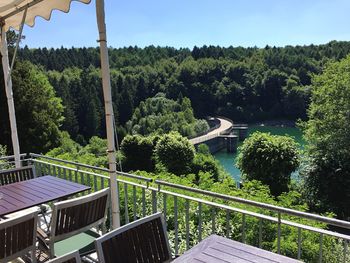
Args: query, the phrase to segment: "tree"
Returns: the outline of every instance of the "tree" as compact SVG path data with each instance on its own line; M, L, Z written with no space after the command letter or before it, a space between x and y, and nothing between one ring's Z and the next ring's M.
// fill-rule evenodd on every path
M156 161L165 167L168 171L177 175L181 175L185 174L190 171L193 160L195 155L195 151L194 147L187 138L183 137L177 132L173 132L168 134L163 135L158 141L156 145L155 151L155 155Z
M123 140L121 144L121 151L124 158L123 163L123 167L125 171L135 170L154 171L154 166L153 153L156 140L159 137L145 137L138 135L127 135Z
M205 120L199 120L195 119L191 105L191 101L187 98L183 98L181 102L169 99L167 99L163 93L158 93L155 97L149 98L141 102L139 106L135 110L131 119L126 124L129 133L147 135L157 133L167 133L171 131L177 131L184 136L191 137L209 130L209 126Z
M269 186L272 194L277 196L284 192L288 191L288 185L290 182L290 174L297 169L299 165L298 147L296 142L290 137L273 135L266 133L255 132L248 138L244 142L240 148L240 152L238 156L237 163L238 168L241 170L246 180L258 180Z
M19 140L22 152L45 152L59 145L60 137L60 133L59 128L63 120L63 107L60 98L56 97L54 89L50 84L45 74L36 66L27 61L24 62L18 61L13 71L12 80L17 122ZM0 143L11 145L10 140L10 131L8 115L7 104L4 100L5 96L1 95L2 103L0 103ZM5 92L3 80L1 82L1 94Z
M350 56L341 61L328 64L322 74L318 76L314 76L312 80L312 90L311 103L308 112L309 119L304 125L304 129L305 137L308 143L307 152L309 160L304 171L305 179L305 193L312 209L319 211L325 211L330 210L335 212L339 218L345 219L349 219L350 215L349 204L350 206L350 89Z
M279 70L276 69L271 71L271 70L267 71L264 77L262 85L261 96L261 106L264 111L270 112L278 117L281 112L282 89L282 88L286 83L287 75Z

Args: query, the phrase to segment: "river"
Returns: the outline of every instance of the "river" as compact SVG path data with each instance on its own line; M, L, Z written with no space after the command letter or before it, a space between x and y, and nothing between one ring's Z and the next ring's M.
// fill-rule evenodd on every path
M270 126L260 126L255 125L249 126L248 135L256 131L265 132L269 132L274 135L288 135L292 137L299 143L302 148L305 143L302 137L302 131L297 128L290 127ZM221 164L228 173L232 175L236 182L240 182L240 171L235 165L235 159L238 153L234 154L226 152L226 149L221 151L214 154L214 156Z

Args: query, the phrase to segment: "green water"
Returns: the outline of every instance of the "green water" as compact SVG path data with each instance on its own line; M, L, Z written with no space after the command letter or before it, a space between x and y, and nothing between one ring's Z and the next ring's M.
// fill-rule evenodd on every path
M250 134L256 131L265 132L269 132L274 135L288 135L293 137L300 145L302 149L305 144L302 137L302 132L297 128L290 127L268 126L249 126L248 133ZM226 152L226 149L221 151L214 154L214 156L221 164L228 173L232 175L236 182L240 182L240 171L235 165L235 160L238 153L234 154ZM297 173L295 173L291 176L297 176Z

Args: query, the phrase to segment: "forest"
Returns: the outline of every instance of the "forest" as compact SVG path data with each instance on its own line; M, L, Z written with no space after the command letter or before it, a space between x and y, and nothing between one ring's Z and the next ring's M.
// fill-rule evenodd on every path
M146 47L110 48L111 80L115 122L120 146L118 154L118 168L148 177L200 188L309 212L315 212L342 219L349 219L350 173L350 129L349 109L350 105L350 55L350 42L333 42L323 45L254 48L208 46L179 49L168 47ZM50 156L98 166L106 166L106 154L105 127L98 50L94 48L31 49L25 46L19 50L19 59L16 63L12 74L19 138L22 152L44 153ZM301 152L292 138L258 134L251 136L243 145L237 162L244 179L243 189L238 189L232 178L227 174L203 145L196 151L187 139L210 129L204 118L216 115L227 117L236 122L288 121L302 128L309 146ZM0 99L0 155L11 154L11 141L6 98L1 78ZM307 240L302 258L308 262L316 262L318 257L317 235L303 236ZM341 254L338 241L325 239L325 256L329 262L336 262L333 251ZM293 244L297 234L289 229L283 229L287 233L283 254L294 256L297 249ZM265 225L264 248L276 251L276 236L269 234L270 223ZM299 168L302 179L298 184L290 179L290 173ZM253 228L248 236L249 244L258 240ZM180 242L185 243L185 238L180 236ZM225 215L219 215L222 221ZM233 231L232 236L239 235ZM323 228L328 226L316 225Z
M338 42L334 41L324 45L297 46L254 48L204 46L199 48L195 46L192 50L150 46L144 48L132 47L115 49L110 47L111 81L116 122L120 139L127 134L126 123L131 119L135 109L145 100L154 96L160 92L165 94L166 98L176 100L180 97L186 97L190 99L195 117L201 119L211 115L220 115L225 116L237 122L251 122L281 119L294 121L300 118L305 120L310 98L311 75L322 73L323 67L330 61L337 61L345 57L350 52L350 42ZM53 87L56 95L61 99L63 119L60 123L60 129L68 132L74 140L84 144L94 135L105 137L102 91L99 75L99 54L97 48L88 48L30 49L26 46L18 51L21 62L16 63L19 69L26 60L34 65L23 66L28 70L34 70ZM1 103L1 126L0 143L9 145L8 135L4 134L8 126L6 104ZM44 146L40 151L49 149ZM5 96L1 96L2 103Z

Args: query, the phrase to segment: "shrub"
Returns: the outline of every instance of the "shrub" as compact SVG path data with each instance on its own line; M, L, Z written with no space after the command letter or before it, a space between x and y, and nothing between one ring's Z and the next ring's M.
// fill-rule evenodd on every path
M244 175L245 180L258 180L269 186L272 194L277 196L284 192L288 191L288 185L290 182L290 174L297 169L299 165L298 146L296 142L291 137L272 135L268 133L263 133L257 132L245 140L243 144L240 148L240 153L237 161L237 165Z
M154 147L154 142L151 137L145 137L138 135L127 135L123 140L121 144L121 150L124 156L124 160L123 167L125 171L136 170L153 171L154 169L153 153Z
M195 152L194 146L191 144L187 138L183 137L177 132L171 132L173 133L166 134L161 137L156 144L155 153L156 160L165 167L168 171L177 175L185 174L190 170L192 162L194 158Z

